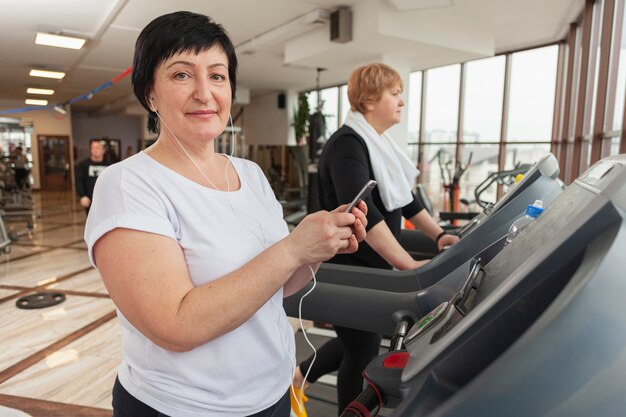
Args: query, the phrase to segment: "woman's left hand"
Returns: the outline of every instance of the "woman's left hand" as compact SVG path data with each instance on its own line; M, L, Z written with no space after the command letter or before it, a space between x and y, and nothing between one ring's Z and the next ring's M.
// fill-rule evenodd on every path
M441 251L445 248L453 245L457 243L460 239L458 236L449 234L445 234L437 241L438 250Z

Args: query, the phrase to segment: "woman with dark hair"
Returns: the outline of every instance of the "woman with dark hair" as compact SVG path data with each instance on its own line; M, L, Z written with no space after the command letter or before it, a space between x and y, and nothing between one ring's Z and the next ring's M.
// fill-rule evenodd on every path
M349 254L339 254L331 259L331 263L389 269L407 270L418 268L429 261L416 261L398 242L402 217L408 219L420 230L435 241L439 250L446 246L455 244L460 238L445 233L424 208L412 190L418 171L409 159L385 132L400 121L403 102L401 95L403 88L402 80L397 72L387 65L376 63L360 67L353 71L348 81L348 97L351 108L344 125L334 133L325 145L318 166L318 190L321 207L325 209L341 201L347 201L370 179L377 180L377 186L365 200L369 209L367 215L368 222L366 239L356 252ZM335 326L338 338L327 342L319 351L311 368L312 356L299 365L293 385L300 388L308 371L307 383L314 382L324 374L338 370L337 386L339 413L361 392L363 382L362 373L368 363L378 355L381 336L375 333Z
M260 168L252 162L214 152L214 139L222 133L230 116L231 102L235 95L237 61L231 41L223 28L206 16L181 11L154 19L140 34L136 44L132 81L136 96L149 113L148 129L160 134L153 146L108 168L98 179L85 232L91 263L97 267L117 309L122 329L123 360L113 391L113 416L286 416L290 413L288 389L294 372L294 337L282 307L282 298L298 291L310 280L319 263L339 253L353 253L365 235L365 203L347 214L340 209L308 215L290 235L282 216L282 210Z

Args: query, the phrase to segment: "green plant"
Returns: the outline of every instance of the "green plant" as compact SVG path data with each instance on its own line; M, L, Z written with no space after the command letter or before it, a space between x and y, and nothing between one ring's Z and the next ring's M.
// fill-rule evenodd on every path
M298 105L294 112L294 119L291 125L294 127L296 139L297 140L308 135L309 129L309 118L310 110L308 100L308 93L304 93L299 96L298 101Z

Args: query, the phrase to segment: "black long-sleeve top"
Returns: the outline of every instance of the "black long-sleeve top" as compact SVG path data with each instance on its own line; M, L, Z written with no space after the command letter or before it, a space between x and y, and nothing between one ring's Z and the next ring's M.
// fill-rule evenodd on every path
M369 152L364 141L353 129L344 125L332 135L325 145L318 164L318 196L321 207L326 210L332 210L342 204L349 203L361 189L367 181L374 178ZM421 211L424 207L414 194L412 202L403 207L390 212L386 210L383 204L377 186L369 196L364 199L368 206L367 221L368 219L367 231L381 221L386 222L394 237L398 238L400 233L402 216L408 219ZM392 267L365 242L360 242L358 251L353 254L336 255L330 262L339 264L365 266L379 268L391 269Z

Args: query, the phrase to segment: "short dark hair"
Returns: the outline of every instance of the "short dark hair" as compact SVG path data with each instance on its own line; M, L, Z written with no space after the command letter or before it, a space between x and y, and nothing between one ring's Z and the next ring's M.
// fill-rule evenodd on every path
M166 60L178 53L191 51L197 54L219 45L227 57L229 78L233 101L236 93L236 76L238 64L234 46L225 29L207 16L186 11L179 11L158 17L149 23L141 32L136 42L133 62L132 79L133 90L140 103L149 112L148 123L148 130L153 133L158 133L159 129L157 115L149 108L149 95L153 86L155 69Z

